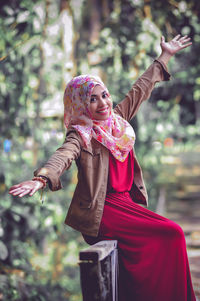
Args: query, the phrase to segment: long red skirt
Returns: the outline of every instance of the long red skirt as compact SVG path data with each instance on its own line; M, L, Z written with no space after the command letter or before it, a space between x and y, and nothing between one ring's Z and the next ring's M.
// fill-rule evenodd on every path
M120 301L194 301L196 300L192 286L184 234L180 226L172 221L157 214L133 202L128 192L115 192L107 195L99 233L97 240L114 239L118 240L120 277L119 281ZM95 243L95 238L84 236L85 240L89 243Z

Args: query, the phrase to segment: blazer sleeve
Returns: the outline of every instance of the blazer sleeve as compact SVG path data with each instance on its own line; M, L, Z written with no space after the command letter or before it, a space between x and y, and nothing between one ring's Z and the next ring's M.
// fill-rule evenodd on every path
M155 60L150 66L137 80L132 87L132 88L121 102L114 108L114 112L118 114L128 121L130 121L136 114L142 102L146 100L150 97L152 91L156 83L162 81L167 81L170 79L170 75L166 66L161 60Z
M61 147L57 149L44 166L34 171L34 176L42 176L48 179L49 187L53 192L62 188L60 177L63 173L65 170L69 169L71 165L73 160L75 160L79 157L81 149L82 140L79 134L74 130L69 130L66 135L65 141Z

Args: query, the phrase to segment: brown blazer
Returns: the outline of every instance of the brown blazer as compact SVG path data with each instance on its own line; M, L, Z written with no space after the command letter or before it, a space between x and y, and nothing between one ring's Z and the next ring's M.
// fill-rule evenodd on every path
M62 146L53 154L45 165L34 172L35 177L41 175L49 178L49 187L53 192L62 188L59 177L71 166L72 160L75 160L78 168L78 181L68 212L65 223L84 234L92 236L97 236L102 216L106 194L108 177L109 163L109 153L108 149L94 139L92 139L88 147L83 147L82 140L77 131L73 128L69 128L66 135L66 138ZM170 76L163 62L156 60L143 74L136 82L126 96L124 100L115 107L114 112L129 121L134 117L143 101L148 99L156 83L165 80L169 80ZM135 153L134 170L134 181L130 193L133 201L146 205L148 204L148 198L140 166L138 162Z

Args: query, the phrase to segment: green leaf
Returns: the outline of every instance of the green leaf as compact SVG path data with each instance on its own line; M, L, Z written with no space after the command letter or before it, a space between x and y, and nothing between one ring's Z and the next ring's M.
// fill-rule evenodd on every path
M1 260L5 260L8 256L8 250L5 244L1 241L0 242L0 258Z

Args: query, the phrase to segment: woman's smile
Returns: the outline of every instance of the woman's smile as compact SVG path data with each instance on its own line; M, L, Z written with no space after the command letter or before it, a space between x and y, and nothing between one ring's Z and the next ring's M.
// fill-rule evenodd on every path
M97 110L97 113L103 114L107 114L109 110L109 109L108 105L107 107L103 108Z

